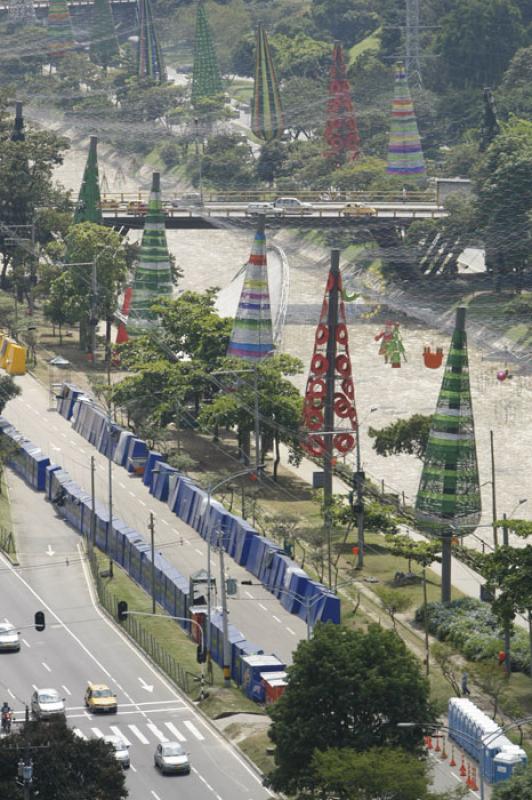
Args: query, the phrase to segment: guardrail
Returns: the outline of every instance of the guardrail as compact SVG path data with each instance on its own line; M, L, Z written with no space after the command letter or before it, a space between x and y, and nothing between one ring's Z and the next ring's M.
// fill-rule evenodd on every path
M239 204L251 202L271 202L280 196L295 196L304 201L327 202L338 202L361 201L368 203L384 202L397 203L437 203L437 195L435 190L417 191L395 191L371 192L358 190L344 191L331 191L303 190L295 188L281 191L265 190L238 192L225 192L203 191L203 202L235 203ZM148 203L150 192L142 190L136 192L107 192L103 194L102 204L117 201L121 204L131 202ZM178 201L182 200L184 205L188 202L186 196L182 198L176 196L171 199Z
M377 219L387 220L396 219L437 219L446 217L448 212L439 208L430 208L418 209L405 207L399 208L376 209L374 214L360 215L344 215L341 209L316 209L310 213L301 214L289 213L278 215L267 215L268 221L286 221L319 219L332 220L341 219L346 222L366 222ZM248 213L245 209L204 207L192 208L177 208L165 207L164 212L166 217L172 219L186 218L193 219L200 217L225 219L232 218L257 219L257 214ZM138 209L102 206L105 219L119 219L126 224L128 218L133 219L146 215L146 209L139 207Z

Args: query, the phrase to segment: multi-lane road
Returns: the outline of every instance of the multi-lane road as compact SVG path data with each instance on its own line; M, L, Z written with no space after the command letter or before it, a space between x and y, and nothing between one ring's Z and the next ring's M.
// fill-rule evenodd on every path
M21 432L56 463L64 467L78 484L89 493L91 489L90 470L90 457L94 455L96 463L95 475L97 499L103 503L108 501L108 460L72 429L71 425L54 410L50 410L48 392L31 375L15 379L23 390L21 395L10 402L4 414ZM131 476L121 467L113 466L113 513L148 538L147 527L150 510L154 512L156 549L185 576L207 567L207 546L199 534L183 522L163 503L152 497L139 478ZM237 597L230 599L230 622L240 630L246 638L268 653L273 653L286 663L290 663L297 644L307 634L305 621L288 613L277 599L260 585L241 586ZM226 573L240 581L250 579L250 573L226 556ZM219 576L217 556L211 555L212 575ZM33 504L45 504L43 495L34 494ZM235 472L242 468L236 461Z
M126 777L131 800L173 800L177 797L193 800L262 800L270 796L255 771L136 648L98 608L78 536L56 516L54 510L15 476L10 481L20 567L15 568L1 555L1 617L21 628L21 652L0 654L0 700L8 699L20 721L34 688L56 688L66 700L67 723L83 738L118 735L130 745L131 767ZM188 776L164 777L154 768L153 755L158 742L179 741L190 755L192 773ZM92 715L84 707L83 696L88 681L105 682L118 695L117 715ZM46 629L39 634L31 626L35 611L43 609L46 616ZM54 556L44 554L49 544Z

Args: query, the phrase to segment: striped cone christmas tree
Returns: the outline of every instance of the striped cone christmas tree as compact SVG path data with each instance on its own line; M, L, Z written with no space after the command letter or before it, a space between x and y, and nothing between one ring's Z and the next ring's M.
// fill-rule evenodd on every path
M348 82L342 47L335 43L330 72L329 95L327 107L327 124L324 133L324 137L327 147L324 157L332 159L339 165L347 161L356 159L360 153L360 139Z
M139 36L137 52L137 73L140 78L149 78L158 83L164 83L167 79L167 75L162 53L154 24L150 0L139 0Z
M203 2L198 2L196 22L191 101L193 105L198 101L207 98L214 97L223 91L223 86L212 38Z
M262 25L258 25L256 40L256 59L254 89L252 108L252 131L260 140L269 141L281 137L284 130L284 116L277 78L266 33Z
M91 222L97 224L102 224L101 199L100 194L98 168L97 153L97 144L98 140L96 136L91 136L88 156L74 216L74 223Z
M266 241L264 227L264 218L260 218L258 227L246 269L243 287L228 348L227 355L251 361L256 363L269 355L273 349L273 338L268 280L266 246Z
M442 597L444 601L450 600L450 562L451 540L456 533L469 533L480 521L481 503L472 402L470 389L467 344L465 325L466 308L458 308L456 316L456 321L436 409L432 419L429 436L424 456L422 473L416 500L416 518L421 527L442 540Z
M395 74L395 85L391 116L391 126L388 153L388 160L387 173L404 176L423 176L425 172L425 165L418 128L405 70L403 64L397 64Z
M49 4L47 28L48 30L48 55L52 61L63 56L74 48L74 40L70 15L68 9L67 0L50 0Z
M141 244L140 255L133 281L131 302L127 327L128 334L133 334L152 329L157 323L157 317L150 307L162 296L172 297L172 283L171 268L165 230L165 220L161 202L160 173L153 173L152 186Z

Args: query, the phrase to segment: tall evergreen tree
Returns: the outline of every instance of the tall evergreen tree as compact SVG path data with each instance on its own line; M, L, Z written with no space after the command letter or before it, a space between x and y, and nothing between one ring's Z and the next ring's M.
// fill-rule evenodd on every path
M97 155L97 144L98 140L96 136L91 136L88 156L85 168L77 204L74 215L74 223L91 222L102 225L101 201L99 183Z
M395 74L395 85L391 116L391 126L388 153L388 161L387 172L390 174L406 176L423 176L425 172L425 165L418 128L405 70L403 64L397 64Z
M324 134L327 149L324 155L340 165L346 161L356 159L360 152L360 139L348 82L342 48L337 42L334 46L330 72L329 95L327 107L327 122Z
M194 52L194 58L191 99L193 104L206 98L214 97L223 91L223 85L205 9L202 0L199 1L197 9Z
M11 136L11 141L16 142L25 141L24 123L23 114L23 104L20 102L16 102L16 108L14 124Z
M142 239L139 259L135 272L127 328L129 335L139 333L154 327L157 323L157 317L150 307L161 297L172 297L172 280L170 258L167 245L164 213L162 208L160 182L160 173L153 173L152 186Z
M106 69L115 60L119 53L119 49L111 6L109 0L94 0L94 4L92 9L91 28L91 39L90 54L93 61Z
M424 463L416 500L416 516L419 524L430 533L442 538L442 602L448 602L451 598L451 540L456 534L470 532L480 521L481 503L472 403L470 388L466 331L465 326L466 308L457 308L456 321L435 413L432 417L429 436L424 456Z
M493 94L490 88L486 87L483 92L484 108L484 112L480 132L480 137L479 148L481 152L485 151L494 138L500 133L500 127L498 121Z
M252 131L259 138L265 141L270 141L281 137L284 129L284 116L276 73L265 29L259 24L256 37L256 59L254 89L252 108Z
M137 73L140 78L149 78L157 83L164 83L167 79L166 69L160 45L154 23L152 10L150 0L139 0L139 35L137 55Z

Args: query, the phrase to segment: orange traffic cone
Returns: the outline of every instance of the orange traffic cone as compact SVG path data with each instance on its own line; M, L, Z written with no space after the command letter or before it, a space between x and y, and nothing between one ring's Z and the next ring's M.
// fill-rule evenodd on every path
M473 791L477 791L478 787L476 781L476 769L474 766L472 769L470 787Z
M467 769L467 773L466 784L468 788L472 788L471 772L471 768L470 764L468 764Z
M435 752L439 752L441 751L440 742L439 738L436 738L436 743L434 749Z
M442 742L442 748L440 757L442 760L446 760L448 756L447 752L445 748L445 737L443 737Z
M456 765L454 750L454 745L452 745L451 750L451 758L449 762L449 766L451 767L455 767Z
M461 757L461 764L460 768L459 773L461 777L465 777L467 773L464 761L464 756L462 752Z
M427 737L427 742L426 746L428 750L433 750L432 737L430 736Z

